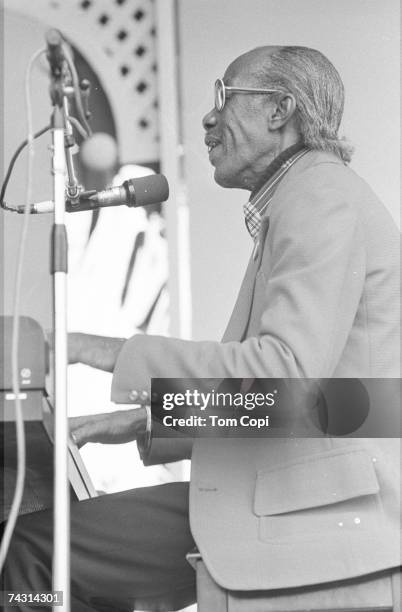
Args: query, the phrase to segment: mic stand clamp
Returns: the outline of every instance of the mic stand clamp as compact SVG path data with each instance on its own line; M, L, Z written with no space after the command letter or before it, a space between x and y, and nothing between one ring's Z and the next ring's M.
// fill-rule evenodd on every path
M78 182L75 173L73 162L73 150L76 146L76 143L72 125L69 119L69 104L68 95L70 95L71 89L70 87L65 87L63 91L63 104L62 104L64 119L64 144L67 173L68 178L66 192L66 197L73 202L78 203L79 199L79 195L83 188Z

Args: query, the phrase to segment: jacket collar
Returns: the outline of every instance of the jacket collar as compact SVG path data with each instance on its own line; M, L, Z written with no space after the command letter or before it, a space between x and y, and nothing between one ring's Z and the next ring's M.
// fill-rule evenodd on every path
M262 184L252 193L249 201L243 206L246 226L252 238L256 240L260 230L262 216L267 208L280 181L294 163L309 151L302 143L298 143L288 148L275 158L268 167Z

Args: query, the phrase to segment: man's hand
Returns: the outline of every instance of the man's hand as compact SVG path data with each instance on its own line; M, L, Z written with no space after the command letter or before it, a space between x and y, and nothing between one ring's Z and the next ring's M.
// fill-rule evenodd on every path
M79 449L88 442L102 443L107 444L120 444L136 440L139 435L144 434L147 420L145 408L136 408L136 409L116 411L111 413L81 416L69 418L70 432Z

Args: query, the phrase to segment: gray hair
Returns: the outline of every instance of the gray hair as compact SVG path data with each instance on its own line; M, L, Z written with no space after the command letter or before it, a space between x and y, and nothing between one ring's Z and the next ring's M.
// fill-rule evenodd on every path
M309 148L333 152L346 162L350 162L353 151L353 147L343 138L338 138L338 131L342 117L344 105L344 87L341 79L337 71L330 61L320 52L310 48L299 46L284 46L268 56L265 66L256 71L256 75L262 85L271 87L284 89L295 96L297 106L295 114L300 132L304 142Z

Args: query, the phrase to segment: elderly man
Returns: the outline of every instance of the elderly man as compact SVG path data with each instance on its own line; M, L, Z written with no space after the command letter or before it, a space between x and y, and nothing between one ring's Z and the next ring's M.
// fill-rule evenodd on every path
M245 189L252 193L244 208L246 224L253 242L252 255L228 326L222 342L195 342L140 335L126 341L76 334L70 335L70 359L113 372L112 395L115 402L127 404L150 392L150 377L227 378L381 378L399 376L398 330L398 235L389 215L368 186L347 165L352 154L349 145L337 136L344 104L343 84L336 70L320 52L302 47L262 47L238 57L215 85L215 106L203 119L209 156L218 185ZM165 602L166 609L177 609L195 600L194 575L184 556L196 543L213 578L223 587L245 591L291 588L346 580L399 566L398 440L334 438L298 439L216 439L192 441L151 438L146 407L72 420L72 430L77 442L122 442L137 438L144 463L166 462L192 456L189 520L187 483L175 483L107 496L72 505L72 586L74 611L101 610L159 609L158 602ZM21 518L7 563L6 588L14 590L37 590L50 588L51 533L48 511Z

